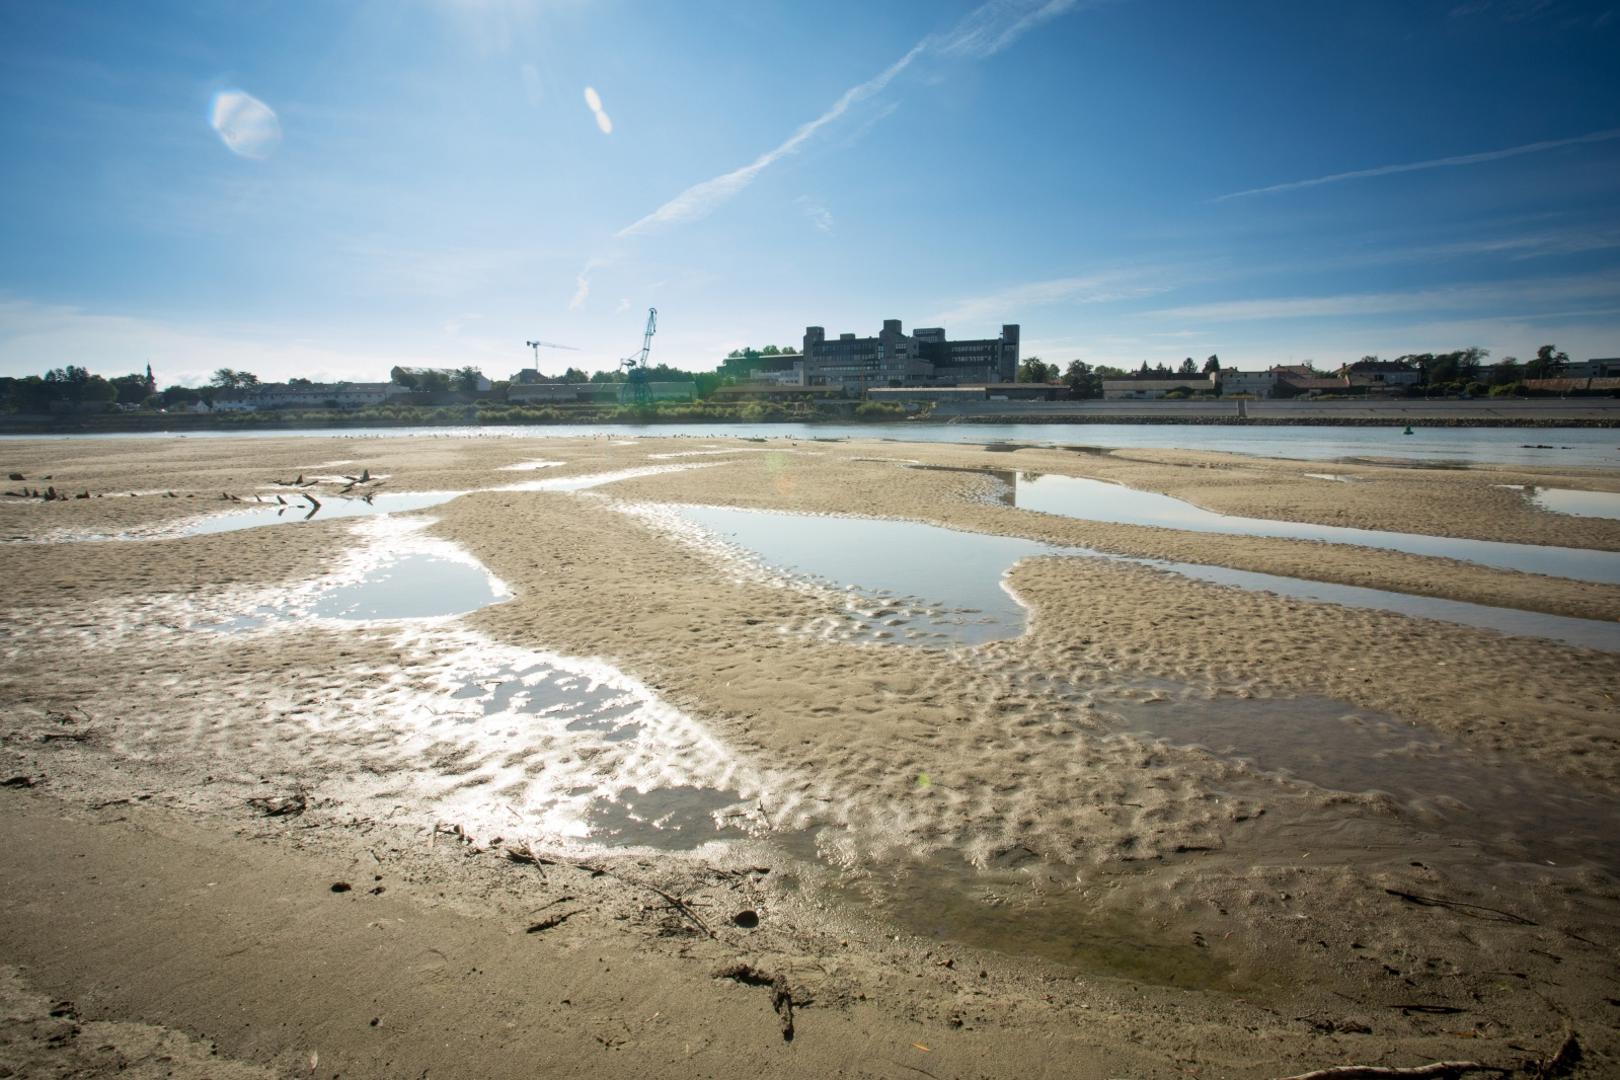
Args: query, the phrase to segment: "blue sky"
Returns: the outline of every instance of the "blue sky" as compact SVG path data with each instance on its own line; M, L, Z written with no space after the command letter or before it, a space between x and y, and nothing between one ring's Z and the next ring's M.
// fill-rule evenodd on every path
M390 365L476 366L498 378L530 363L527 338L576 346L540 352L543 369L608 367L637 348L648 305L661 309L653 360L703 369L740 344L798 343L806 324L870 334L886 316L972 338L1021 322L1026 353L1128 366L1216 354L1239 368L1478 345L1522 359L1552 341L1577 358L1620 354L1620 3L1561 0L1062 0L789 4L556 0L0 2L0 375L75 363L112 376L151 362L161 382L200 380L221 365L266 377L384 378Z

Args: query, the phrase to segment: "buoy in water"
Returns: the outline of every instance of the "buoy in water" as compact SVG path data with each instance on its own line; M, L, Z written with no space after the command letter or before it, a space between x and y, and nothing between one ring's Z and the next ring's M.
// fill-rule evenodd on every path
M1407 426L1403 433L1406 435L1411 435L1414 433L1411 426Z

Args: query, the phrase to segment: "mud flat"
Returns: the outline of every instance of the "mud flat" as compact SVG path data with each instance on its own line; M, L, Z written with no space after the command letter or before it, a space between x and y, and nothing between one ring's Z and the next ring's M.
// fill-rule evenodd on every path
M5 443L6 469L84 499L7 499L0 758L2 1067L32 1077L163 1068L178 1076L614 1075L1279 1076L1348 1063L1409 1067L1443 1059L1534 1071L1574 1038L1582 1076L1617 1072L1619 995L1620 652L1175 573L1177 563L1447 601L1602 625L1620 620L1620 585L1470 563L1467 544L1434 555L1289 536L1233 536L1010 506L1020 474L1105 480L1235 517L1546 548L1620 552L1620 520L1548 510L1535 490L1620 493L1620 476L1600 468L1334 466L1186 451L1096 451L849 441L294 439Z

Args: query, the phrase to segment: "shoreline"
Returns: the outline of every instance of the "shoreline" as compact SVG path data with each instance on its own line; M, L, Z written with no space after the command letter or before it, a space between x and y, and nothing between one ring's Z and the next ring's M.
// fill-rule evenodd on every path
M346 519L150 541L16 544L0 683L12 705L0 730L6 816L0 960L86 1025L133 1022L217 1043L214 1077L231 1061L288 1074L399 1075L749 1075L1272 1076L1358 1061L1400 1066L1468 1058L1506 1066L1555 1052L1568 1023L1598 1073L1620 1059L1606 1001L1619 996L1620 888L1608 850L1523 829L1518 804L1571 799L1600 826L1620 798L1612 698L1620 655L1218 586L1085 558L1027 558L1004 581L1030 612L1023 634L960 650L848 642L809 631L843 611L837 596L746 568L631 511L652 502L869 516L1198 561L1350 576L1391 589L1620 615L1620 590L1369 549L1085 523L987 501L997 474L1012 468L1095 477L1180 496L1221 512L1620 551L1620 522L1553 515L1495 483L1536 479L1620 493L1616 469L1454 470L1355 464L1355 483L1325 483L1302 461L1189 451L1075 452L935 443L642 441L349 439L14 445L14 468L97 490L153 494L12 507L13 538L162 526L217 509L275 479L369 470L389 491L469 491L415 516L510 587L511 597L446 624L284 624L235 634L203 629L231 606L296 595L358 545ZM621 846L568 833L526 801L536 785L581 790L620 774L679 791L726 791L738 839L716 847ZM609 666L645 689L655 706L629 741L547 720L546 699L512 706L511 672L547 654ZM1214 742L1152 735L1154 721L1208 710L1358 746L1357 731L1386 732L1372 785L1303 758L1279 769ZM1420 799L1378 790L1403 775L1421 783L1446 761L1521 785L1472 816L1456 782ZM528 457L561 479L689 458L709 467L628 477L588 493L500 490Z
M1513 402L1475 403L1449 399L1433 404L1406 400L1371 405L1361 402L1251 402L1266 409L1256 416L1213 411L1221 402L1152 405L1112 402L1071 409L1049 403L998 409L991 403L970 409L954 408L921 415L866 417L854 414L852 401L835 410L810 411L763 407L754 415L698 407L665 415L627 416L616 410L551 411L530 416L479 416L476 410L424 409L416 416L302 414L283 417L270 413L229 414L263 419L233 419L201 414L115 414L57 417L0 417L0 435L71 436L77 434L139 434L194 431L251 432L363 428L452 427L500 428L605 425L653 429L681 424L846 426L921 425L1187 425L1249 427L1360 427L1409 426L1460 428L1620 428L1620 400L1595 398L1578 407L1534 399ZM457 419L444 416L450 410L463 413Z

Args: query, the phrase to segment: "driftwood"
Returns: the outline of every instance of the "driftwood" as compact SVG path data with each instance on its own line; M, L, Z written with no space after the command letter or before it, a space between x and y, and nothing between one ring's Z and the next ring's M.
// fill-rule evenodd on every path
M1511 1070L1469 1061L1442 1061L1420 1066L1404 1068L1357 1065L1331 1067L1283 1078L1280 1080L1383 1080L1388 1077L1403 1080L1443 1080L1464 1075L1471 1072L1490 1072L1506 1076Z

